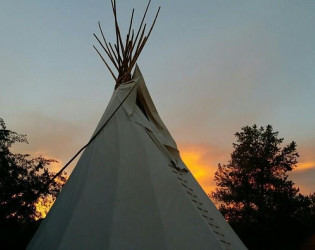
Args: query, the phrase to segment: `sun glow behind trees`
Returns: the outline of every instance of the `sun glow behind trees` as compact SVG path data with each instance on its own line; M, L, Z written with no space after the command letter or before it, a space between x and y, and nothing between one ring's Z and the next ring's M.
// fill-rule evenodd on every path
M48 196L44 198L39 198L35 206L36 208L36 215L35 220L37 220L45 218L47 214L52 206L54 204L55 200L52 196Z

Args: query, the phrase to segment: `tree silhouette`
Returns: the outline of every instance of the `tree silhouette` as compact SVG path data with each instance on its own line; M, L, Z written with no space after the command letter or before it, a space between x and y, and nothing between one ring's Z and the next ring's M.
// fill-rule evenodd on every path
M241 132L236 132L236 143L233 144L234 150L229 161L226 165L219 164L215 176L215 180L218 187L212 192L212 196L220 205L220 210L226 218L235 228L248 246L252 249L284 249L282 240L289 237L293 231L286 230L285 226L291 229L293 225L300 227L305 221L301 222L306 213L310 214L311 204L312 203L311 196L304 196L299 193L299 189L295 187L293 182L288 179L288 172L292 171L297 165L298 152L294 141L282 147L283 139L278 137L278 132L274 132L271 125L258 128L255 124L251 127L247 126L243 127ZM288 249L295 246L291 243ZM285 242L291 242L290 239Z
M30 225L35 219L40 217L36 209L36 204L39 199L44 200L48 197L55 199L66 179L65 173L58 178L49 185L46 184L52 177L54 173L50 172L48 168L50 164L57 161L50 159L46 159L41 156L32 158L27 154L13 154L10 150L14 143L28 143L26 136L7 129L4 121L0 117L0 206L0 232L1 245L4 246L4 240L9 244L17 244L16 235L14 235L15 243L10 242L10 235L8 235L11 229L18 233L22 228L27 229L27 225Z

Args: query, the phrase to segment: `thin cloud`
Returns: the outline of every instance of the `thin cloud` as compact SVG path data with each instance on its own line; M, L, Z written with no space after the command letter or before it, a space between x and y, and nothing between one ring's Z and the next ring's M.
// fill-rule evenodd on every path
M315 169L315 162L313 161L309 161L311 162L302 162L297 164L297 168L296 168L293 170L294 172L299 171L306 171L311 169Z

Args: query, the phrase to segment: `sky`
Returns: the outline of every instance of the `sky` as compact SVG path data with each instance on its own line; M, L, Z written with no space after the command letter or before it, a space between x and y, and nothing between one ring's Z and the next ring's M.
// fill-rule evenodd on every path
M296 140L299 155L299 166L289 175L304 195L315 191L315 45L315 1L272 1L176 0L170 1L152 0L147 20L149 26L159 5L161 11L154 29L138 61L149 90L161 117L176 141L184 161L208 194L215 188L214 176L218 163L227 163L233 150L234 134L247 125L265 126L271 124L284 140L284 145ZM18 145L14 150L35 156L42 155L60 161L51 168L57 172L90 138L113 92L114 82L105 66L91 46L97 44L92 33L99 34L97 21L100 21L107 39L114 42L114 24L109 0L97 0L85 1L1 0L0 6L0 116L11 130L28 135L29 145ZM135 7L135 23L139 25L147 0L117 0L119 24L124 34L128 27L131 10ZM73 164L68 169L69 174L73 168Z

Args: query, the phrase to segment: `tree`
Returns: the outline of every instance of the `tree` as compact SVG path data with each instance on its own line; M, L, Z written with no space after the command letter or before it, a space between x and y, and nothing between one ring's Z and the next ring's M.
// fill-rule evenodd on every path
M9 232L8 228L12 228L17 233L23 224L24 229L26 226L40 217L36 209L36 203L40 200L55 199L66 179L65 172L48 186L47 184L54 174L48 168L50 164L57 161L50 159L46 159L41 156L32 158L27 154L15 154L10 151L13 143L28 143L26 136L7 129L4 121L0 117L0 205L0 222L1 238L7 240L5 236ZM14 238L15 242L17 237Z
M213 198L220 203L220 210L231 224L239 228L240 234L244 236L245 240L253 249L259 249L257 245L253 247L248 237L251 233L256 232L255 237L261 238L258 244L262 248L267 247L264 243L270 241L275 242L283 237L287 237L291 234L283 227L286 225L290 228L296 224L302 216L302 211L309 210L311 205L310 197L299 194L299 189L295 187L293 182L288 179L288 172L292 171L297 165L298 153L296 149L296 143L293 141L287 145L282 147L283 139L278 137L278 132L274 132L271 125L258 128L255 124L251 127L247 126L243 127L241 132L236 132L236 143L233 143L234 150L229 161L226 165L219 164L215 176L215 180L218 187L212 194ZM290 227L287 223L291 223Z

